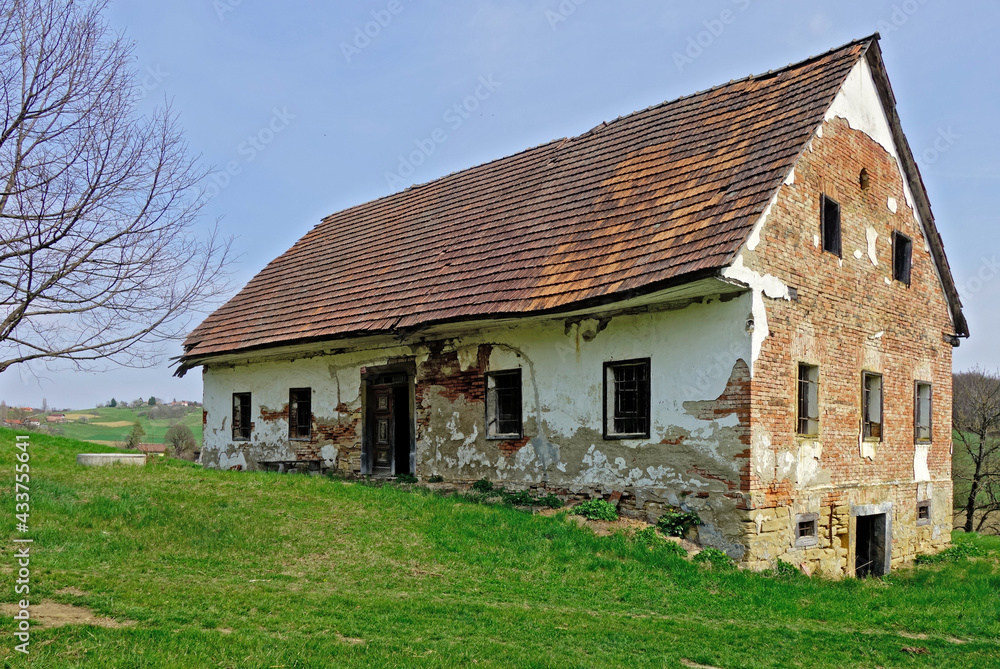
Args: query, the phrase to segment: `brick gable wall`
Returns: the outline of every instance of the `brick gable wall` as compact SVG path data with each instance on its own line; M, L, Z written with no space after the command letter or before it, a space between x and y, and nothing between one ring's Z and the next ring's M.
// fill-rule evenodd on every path
M795 300L766 300L769 332L754 367L752 413L754 451L746 488L753 509L745 515L751 551L760 562L778 557L812 564L827 572L853 571L851 505L893 502L893 563L946 545L951 524L951 347L942 336L953 331L946 301L920 226L907 203L895 159L867 135L851 129L843 119L828 121L794 168L794 183L783 185L754 251L745 252L745 263L762 274L771 274L798 291ZM915 379L933 383L933 437L927 461L931 482L915 482L913 422ZM796 436L797 367L800 362L819 365L820 437L814 441ZM885 436L882 442L863 449L859 440L863 370L883 374ZM821 250L820 209L823 192L841 204L843 258ZM892 280L892 230L898 230L913 240L911 286ZM811 551L791 551L795 513L820 513L820 543ZM933 496L933 523L917 528L915 520L916 501ZM869 258L869 238L875 234L876 267ZM870 177L867 189L861 188L859 176L864 167ZM788 519L766 529L761 524L780 519ZM889 209L889 197L897 202L896 214Z

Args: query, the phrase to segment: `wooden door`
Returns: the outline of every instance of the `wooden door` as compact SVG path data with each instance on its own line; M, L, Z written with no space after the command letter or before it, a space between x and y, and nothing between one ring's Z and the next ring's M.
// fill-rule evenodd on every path
M393 453L395 441L394 436L395 428L393 416L393 386L377 386L374 390L374 421L372 474L377 475L391 475L393 469L392 465Z

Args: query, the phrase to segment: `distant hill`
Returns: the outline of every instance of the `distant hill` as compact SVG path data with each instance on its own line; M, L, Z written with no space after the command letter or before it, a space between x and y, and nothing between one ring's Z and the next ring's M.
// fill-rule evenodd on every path
M108 445L125 441L135 421L139 420L146 432L143 441L147 443L161 443L168 428L175 423L188 426L193 432L200 448L202 437L202 407L158 405L154 407L145 406L135 409L120 407L106 407L67 412L64 422L48 426L57 433L73 439Z

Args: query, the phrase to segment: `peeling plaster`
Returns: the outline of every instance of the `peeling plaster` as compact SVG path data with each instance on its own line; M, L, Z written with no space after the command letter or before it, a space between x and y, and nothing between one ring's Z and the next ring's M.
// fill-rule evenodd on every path
M759 356L764 341L769 334L766 308L763 298L791 300L789 287L772 275L763 275L745 266L742 253L734 263L723 271L723 276L740 282L750 287L753 292L753 299L752 312L754 319L754 329L752 335L752 350L749 373L753 374L754 364Z
M798 466L796 481L800 488L821 483L829 483L830 479L829 473L822 470L820 466L823 448L819 441L804 441L799 444Z
M928 459L930 448L930 444L916 444L914 451L914 480L918 482L926 482L931 480L928 463Z
M877 442L864 440L864 439L859 430L859 451L861 457L874 461L876 454Z
M460 371L466 372L475 367L478 359L479 344L471 346L467 346L457 347L456 352L459 363Z
M874 266L878 267L877 250L876 244L879 235L873 227L867 225L866 230L867 253L870 260Z
M887 201L887 206L891 213L896 214L898 210L898 204L896 199L890 196Z
M903 185L904 195L907 203L917 216L914 200L901 164L892 134L891 127L883 109L870 67L865 59L861 59L854 67L845 81L825 116L826 122L838 117L845 120L852 129L863 132L870 137L895 159Z
M855 250L853 254L854 258L859 260L862 259L864 255L861 250Z
M747 250L755 251L760 242L761 232L766 220L770 214L773 207L777 202L778 197L780 193L780 188L772 197L764 211L754 225L746 243ZM792 178L794 172L793 167Z
M765 483L775 480L776 464L775 454L771 447L771 439L769 433L754 425L752 440L752 461L753 473Z

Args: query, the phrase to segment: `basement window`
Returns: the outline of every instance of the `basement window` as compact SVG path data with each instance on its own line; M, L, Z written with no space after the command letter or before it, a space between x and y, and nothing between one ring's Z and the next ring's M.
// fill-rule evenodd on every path
M648 438L650 434L650 359L646 359L604 363L605 384L604 391L604 433L605 439L637 438Z
M798 418L797 433L802 436L816 436L819 432L818 381L819 375L819 370L818 366L799 363L798 369Z
M932 387L930 383L917 381L915 385L914 430L914 438L916 442L930 442L932 439Z
M893 231L893 278L909 286L911 279L912 249L912 240L898 231Z
M862 395L862 412L863 436L864 440L882 441L883 435L883 406L882 375L866 372L863 374Z
M289 390L289 439L309 439L311 435L311 388L298 388Z
M522 378L520 369L515 370L492 372L486 375L487 396L486 401L487 439L514 439L522 437Z
M240 441L246 441L250 439L251 433L251 393L245 392L240 393L233 393L232 434L233 440Z
M814 513L807 513L795 515L795 548L805 547L814 546L818 543L818 514Z
M842 257L841 234L841 213L839 204L824 194L821 198L821 226L823 247L823 251L832 253L839 257Z
M918 526L931 524L931 500L925 500L923 501L918 501L916 511L916 523Z

